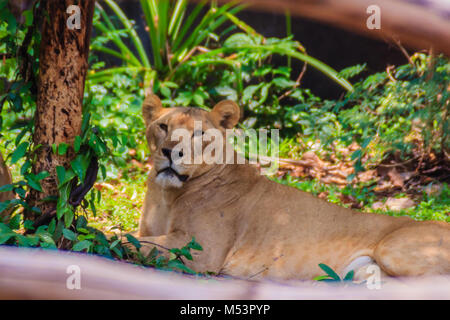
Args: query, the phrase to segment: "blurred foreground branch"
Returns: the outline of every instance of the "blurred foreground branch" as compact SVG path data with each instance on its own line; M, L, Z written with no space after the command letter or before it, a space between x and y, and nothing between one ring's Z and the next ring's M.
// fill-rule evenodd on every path
M380 38L392 42L399 41L403 44L419 50L432 48L437 52L441 52L450 57L450 2L445 0L422 1L418 0L379 0L375 2L371 0L275 0L243 0L252 4L251 9L271 11L283 13L287 10L292 14L320 21L373 37ZM368 29L368 21L372 14L368 12L368 8L374 4L380 8L380 29ZM218 0L223 3L228 0Z
M152 269L137 268L132 265L90 255L34 249L24 249L0 247L0 299L198 299L450 299L450 279L446 278L412 279L383 283L379 290L370 290L364 285L345 287L331 286L322 282L305 281L273 282L261 282L219 278L215 277L210 281L197 277L159 271ZM79 289L71 288L78 272L80 276Z

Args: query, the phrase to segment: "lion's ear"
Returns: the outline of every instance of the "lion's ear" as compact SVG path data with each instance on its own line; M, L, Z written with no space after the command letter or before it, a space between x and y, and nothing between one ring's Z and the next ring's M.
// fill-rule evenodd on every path
M147 126L153 121L158 118L161 113L163 110L163 108L161 100L157 96L153 94L149 94L145 99L142 106L142 111L144 120Z
M240 116L240 109L238 105L234 102L230 100L224 100L215 105L211 113L215 119L217 119L218 124L227 129L231 129L238 123Z

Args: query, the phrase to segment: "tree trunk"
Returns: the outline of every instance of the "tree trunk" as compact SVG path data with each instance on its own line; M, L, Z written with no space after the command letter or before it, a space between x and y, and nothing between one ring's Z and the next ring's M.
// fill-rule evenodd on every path
M36 151L36 159L33 165L34 174L44 171L50 172L50 176L40 181L43 192L32 190L29 196L29 204L41 208L41 214L48 213L56 207L55 202L40 201L50 196L58 196L56 172L56 166L62 166L68 168L73 157L73 151L71 147L76 136L81 134L82 114L82 107L85 79L88 67L88 56L94 6L94 0L45 0L40 2L43 7L43 14L42 37L40 49L39 76L37 102L33 140L35 145L42 145ZM67 21L73 14L65 12L70 5L77 5L81 12L79 29L69 29ZM51 145L65 143L69 145L69 151L62 156L53 153ZM29 212L25 216L32 219L36 218L33 213Z

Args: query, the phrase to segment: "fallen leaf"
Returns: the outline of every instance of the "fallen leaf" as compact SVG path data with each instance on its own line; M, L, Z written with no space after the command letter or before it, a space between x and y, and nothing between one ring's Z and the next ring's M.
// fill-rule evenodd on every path
M393 185L393 186L403 188L404 184L404 180L403 177L399 174L395 168L392 168L387 174L389 177Z
M391 182L390 181L382 180L380 181L379 181L377 186L374 189L374 191L379 192L384 192L384 191L392 189L393 186Z
M385 207L385 206L383 202L382 201L378 201L372 204L372 209L377 210L381 210L383 209L384 211Z
M388 198L385 204L385 206L391 210L396 211L398 211L410 208L415 206L415 202L409 198L406 197L402 198L390 198L392 197Z

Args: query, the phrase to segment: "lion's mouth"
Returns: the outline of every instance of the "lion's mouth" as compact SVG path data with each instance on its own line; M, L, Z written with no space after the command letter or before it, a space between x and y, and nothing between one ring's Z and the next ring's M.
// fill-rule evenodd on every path
M188 178L190 176L186 175L182 175L177 172L172 168L171 167L167 167L157 172L158 176L159 174L164 173L170 175L175 175L180 181L185 182Z

